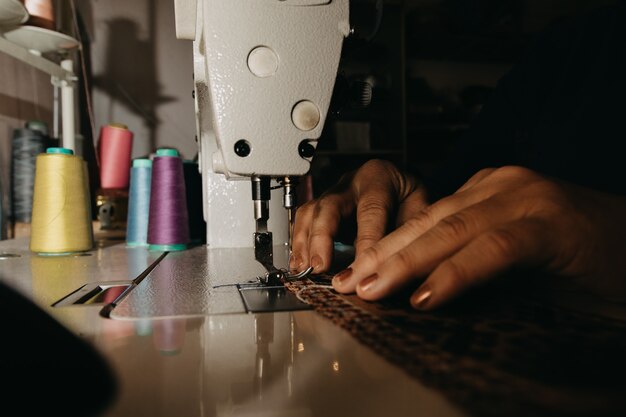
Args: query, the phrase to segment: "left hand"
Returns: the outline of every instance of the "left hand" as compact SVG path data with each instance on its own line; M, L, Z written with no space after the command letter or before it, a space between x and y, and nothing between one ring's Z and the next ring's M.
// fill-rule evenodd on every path
M343 293L355 292L365 300L378 300L412 284L422 282L411 298L411 304L418 309L429 310L439 307L471 288L493 279L513 267L530 267L561 276L587 290L605 296L626 297L626 262L624 238L626 234L626 198L594 191L545 177L525 168L504 167L480 171L455 193L429 206L374 245L358 254L349 269L337 274L333 280L334 289Z
M294 230L293 247L293 254L290 260L290 270L301 272L310 266L314 268L314 274L328 271L332 262L333 252L333 243L340 233L341 226L356 221L357 227L353 242L357 256L364 250L379 241L393 225L399 225L414 215L427 205L427 198L423 185L413 176L398 170L396 166L388 161L374 159L365 163L358 169L343 176L340 181L317 199L310 201L298 208Z

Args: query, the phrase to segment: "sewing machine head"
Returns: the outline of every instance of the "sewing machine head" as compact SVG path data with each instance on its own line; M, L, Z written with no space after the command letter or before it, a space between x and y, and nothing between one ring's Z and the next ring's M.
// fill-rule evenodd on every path
M203 176L205 215L207 222L207 244L219 247L252 247L251 228L263 233L271 209L269 229L274 232L275 243L287 243L289 226L286 211L275 207L294 205L292 180L307 173L325 122L334 87L344 38L350 33L348 0L175 0L177 38L193 40L195 97L200 167ZM285 187L284 197L269 200L271 180ZM254 205L250 204L250 183L240 179L252 179Z

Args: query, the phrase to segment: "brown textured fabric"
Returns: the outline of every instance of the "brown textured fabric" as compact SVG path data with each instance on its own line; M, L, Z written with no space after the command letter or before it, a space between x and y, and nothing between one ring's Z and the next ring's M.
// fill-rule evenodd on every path
M412 310L405 303L407 296L381 303L368 303L355 296L340 295L327 285L320 285L320 277L312 277L317 283L310 279L285 284L288 288L320 314L351 333L356 339L425 384L441 391L451 400L471 414L479 416L599 416L626 415L626 380L626 323L573 312L491 290L486 290L437 313L423 313Z

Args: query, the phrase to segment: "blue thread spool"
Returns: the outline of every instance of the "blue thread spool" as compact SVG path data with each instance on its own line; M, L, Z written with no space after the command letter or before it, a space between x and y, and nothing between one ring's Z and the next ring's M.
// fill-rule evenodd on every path
M130 176L129 200L127 222L127 234L126 241L128 246L148 246L147 242L149 215L152 172L152 161L149 159L134 159L132 164Z
M165 148L157 150L153 163L148 230L148 238L149 250L170 251L176 251L185 250L190 241L183 163L177 150Z

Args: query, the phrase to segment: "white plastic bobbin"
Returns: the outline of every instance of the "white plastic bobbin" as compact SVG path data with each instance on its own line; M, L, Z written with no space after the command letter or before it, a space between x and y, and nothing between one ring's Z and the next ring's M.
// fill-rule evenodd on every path
M320 110L312 101L304 100L297 103L292 110L292 122L297 128L303 131L310 131L317 127L320 121Z
M278 57L274 51L270 48L265 46L260 46L255 48L249 53L247 62L249 70L256 76L261 78L273 76L277 72L279 62Z

